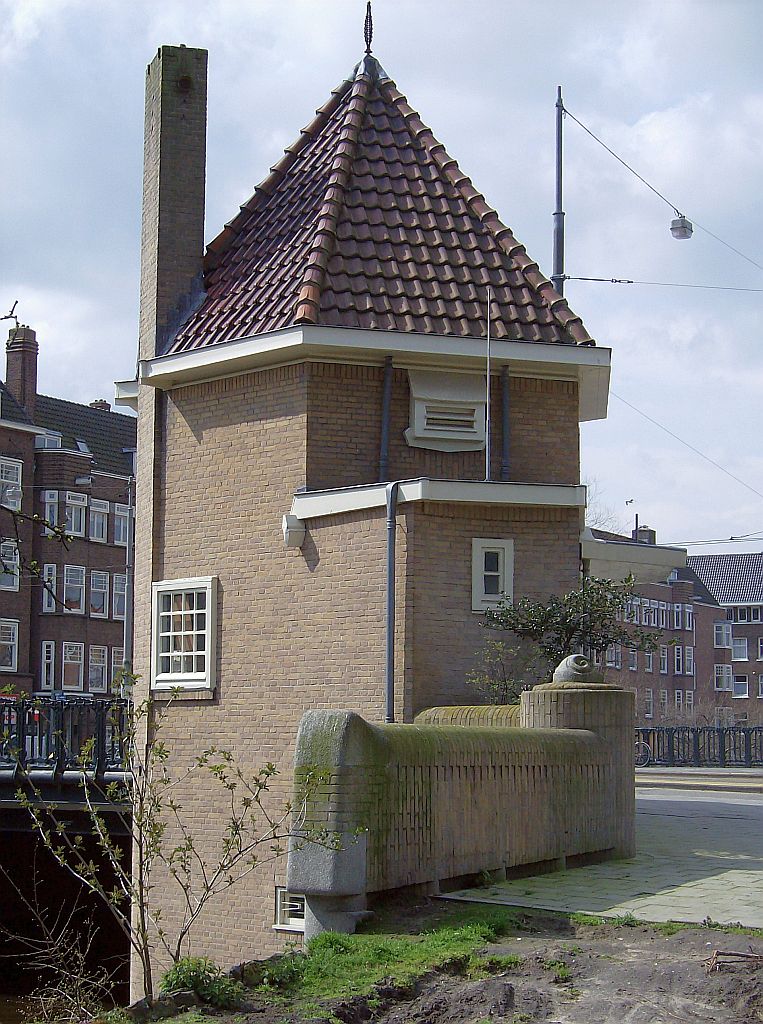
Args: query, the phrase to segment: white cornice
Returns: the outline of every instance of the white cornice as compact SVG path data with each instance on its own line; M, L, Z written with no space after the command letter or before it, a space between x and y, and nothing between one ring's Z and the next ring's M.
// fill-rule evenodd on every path
M637 582L646 583L664 582L669 572L674 568L685 567L687 556L686 549L631 541L596 538L588 527L581 533L581 551L583 559L588 562L590 575L620 580L632 574Z
M449 480L419 478L399 482L398 503L428 501L480 505L553 507L560 508L585 508L586 488L581 485L565 485ZM331 515L386 506L386 482L368 485L294 494L290 514L300 521Z
M373 365L382 365L386 355L392 355L395 366L403 368L431 368L477 372L485 370L485 340L480 338L460 338L412 333L304 325L142 361L139 365L139 383L164 390L278 365L311 360ZM512 375L578 381L580 390L580 420L605 419L607 410L611 352L608 348L519 341L492 341L491 346L491 365L497 370L507 365ZM138 393L133 382L120 382L117 386L117 404L130 405Z
M3 419L0 419L0 428L13 430L38 435L47 433L46 429L31 425Z

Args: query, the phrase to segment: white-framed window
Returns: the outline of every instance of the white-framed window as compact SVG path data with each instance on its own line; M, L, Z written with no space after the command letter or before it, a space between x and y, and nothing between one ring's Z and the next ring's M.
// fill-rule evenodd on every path
M677 675L683 674L683 647L679 645L674 647L674 674Z
M730 664L716 664L714 667L714 689L717 691L732 691L732 669Z
M666 602L659 602L658 613L658 624L659 628L668 628L668 606Z
M694 659L694 646L685 646L684 671L686 675L694 675L694 670L695 666Z
M513 594L513 541L501 539L472 538L472 611L483 611L496 606L504 596L511 601Z
M611 667L619 669L622 667L622 650L620 644L611 644L606 648L605 655L605 664L607 667Z
M97 542L105 543L108 538L108 524L109 502L92 498L90 502L89 533L90 540Z
M42 641L41 652L40 689L47 691L51 691L55 689L55 651L56 645L54 641Z
M88 684L90 692L105 692L108 687L107 669L108 655L108 651L107 647L101 646L90 646L89 651L88 678Z
M758 637L758 661L763 660L763 637Z
M82 643L64 641L62 645L62 689L67 690L83 690L84 651L84 644Z
M683 691L679 689L674 692L674 697L675 705L676 709L681 709L683 702Z
M112 690L116 690L115 682L124 665L124 649L121 647L113 647L111 651L111 667L110 684Z
M693 630L694 626L694 620L693 605L684 605L684 628L687 630Z
M740 607L736 609L736 621L742 623L748 622L748 607Z
M89 611L90 617L108 618L109 593L109 575L107 572L91 570L90 585Z
M758 698L763 698L763 674L760 674L758 680Z
M750 622L761 622L761 610L760 606L754 606L750 608Z
M653 718L654 710L654 694L653 689L646 689L644 692L644 718Z
M734 637L732 640L732 661L744 661L748 660L748 643L746 637Z
M668 649L667 645L661 645L659 649L660 661L660 674L667 674L668 670Z
M46 563L43 567L42 584L42 613L51 613L57 611L56 586L57 568L55 564Z
M645 664L645 672L649 673L653 673L654 669L654 655L652 651L647 651L649 652L645 652L644 658Z
M130 506L122 504L116 503L114 507L115 511L114 518L114 543L120 545L126 546L128 542L129 532L129 526Z
M124 620L126 612L126 589L127 579L126 574L121 574L115 573L113 576L113 591L112 618L119 620Z
M61 449L62 445L62 435L58 432L52 430L45 434L39 434L35 436L35 449Z
M424 370L409 370L410 400L410 423L403 435L409 446L449 452L484 449L486 429L485 377L479 374Z
M679 631L682 627L682 604L673 604L673 628Z
M664 716L667 712L668 700L668 689L661 689L659 692L659 696L660 714Z
M714 648L731 648L732 644L732 626L728 623L714 623Z
M20 565L20 557L18 547L15 541L5 540L0 543L0 590L19 591Z
M659 602L653 599L650 603L650 613L651 615L650 622L653 627L658 627L658 616Z
M66 491L65 494L65 530L68 535L81 537L85 537L85 520L87 504L88 499L86 494Z
M216 577L164 581L153 584L153 629L152 684L155 689L171 689L177 687L192 689L213 689L215 680L214 674L216 627Z
M59 492L56 490L42 490L42 500L44 509L43 514L45 521L53 526L58 525L58 506ZM48 536L52 535L52 530L45 526L43 533Z
M691 690L685 690L685 706L688 711L693 710L694 704L694 692Z
M64 568L64 589L63 602L65 611L70 613L85 614L85 568L81 566L66 566Z
M733 675L733 685L732 694L733 698L747 698L749 695L748 675Z
M0 457L0 505L16 511L21 510L22 498L22 461L4 457Z
M288 892L285 887L277 886L275 892L275 904L274 929L298 932L304 932L305 924L305 896Z
M638 667L638 652L636 648L630 648L628 654L628 666L630 671L637 671Z
M18 663L19 625L19 620L0 619L0 671L9 672L16 672Z

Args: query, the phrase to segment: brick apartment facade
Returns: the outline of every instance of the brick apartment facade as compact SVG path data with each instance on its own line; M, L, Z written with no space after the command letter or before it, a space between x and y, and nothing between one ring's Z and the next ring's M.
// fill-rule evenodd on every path
M136 670L157 697L178 686L162 730L174 764L187 764L205 742L230 749L251 770L270 760L280 770L271 793L274 807L288 799L297 726L306 709L342 707L374 721L410 722L423 707L475 700L465 678L485 637L478 620L503 591L540 598L577 584L584 492L579 483L579 420L605 417L609 359L410 107L372 56L361 62L203 256L206 52L163 46L147 72L139 382L118 385L118 394L138 408L138 498L136 514ZM194 933L194 948L228 964L278 948L291 934L275 914L286 863L276 859L204 915ZM223 808L190 784L179 794L210 853ZM490 431L486 433L485 314L488 285L492 289ZM181 909L170 884L162 892L165 922Z
M135 448L136 420L112 411L102 399L86 406L36 394L38 343L33 329L23 326L11 329L8 341L6 383L0 385L0 524L3 570L0 576L0 684L18 693L48 693L59 691L76 694L107 695L124 656L124 622L127 593L125 564L128 534L128 488ZM64 547L41 526L27 519L13 519L12 510L65 526L71 538ZM23 567L36 562L43 580Z

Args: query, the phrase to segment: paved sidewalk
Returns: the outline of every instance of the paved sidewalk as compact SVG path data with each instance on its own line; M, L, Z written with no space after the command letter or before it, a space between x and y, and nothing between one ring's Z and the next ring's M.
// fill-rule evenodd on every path
M763 928L763 797L753 794L715 794L653 790L639 793L637 817L637 856L629 860L610 862L443 895L447 899L587 913L610 917L631 913L640 920L701 922L708 917L722 923L740 923L749 927Z
M722 792L742 792L763 793L763 768L731 768L649 767L635 770L636 784L637 788L672 788Z

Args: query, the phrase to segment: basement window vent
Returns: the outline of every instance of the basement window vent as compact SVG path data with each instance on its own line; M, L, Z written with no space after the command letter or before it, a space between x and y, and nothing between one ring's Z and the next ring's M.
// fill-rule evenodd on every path
M409 370L410 394L410 424L405 433L405 439L410 446L452 452L484 449L485 443L485 379L482 375L437 371Z

